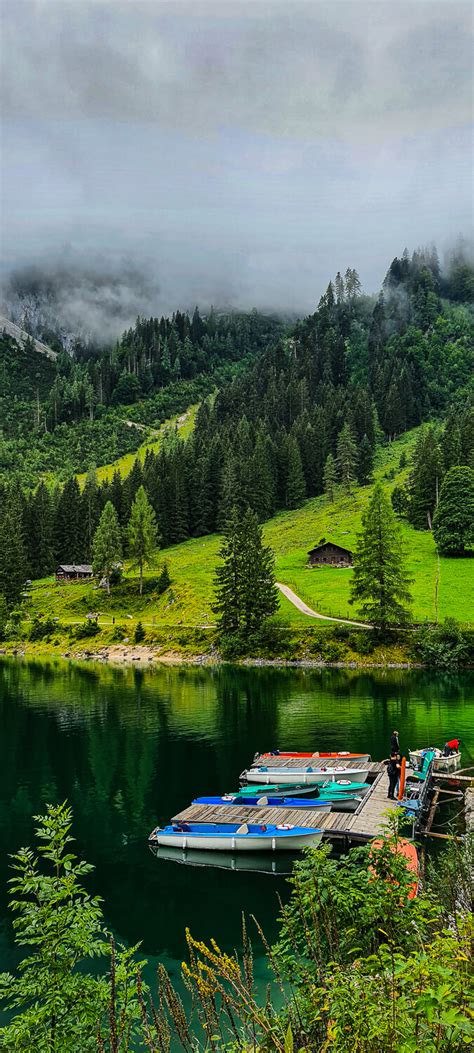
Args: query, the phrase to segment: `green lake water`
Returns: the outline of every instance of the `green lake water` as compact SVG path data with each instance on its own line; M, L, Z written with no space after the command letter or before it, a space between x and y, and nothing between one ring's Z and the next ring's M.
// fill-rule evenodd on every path
M73 807L78 850L96 867L90 886L103 897L106 922L120 940L130 944L142 940L142 950L152 963L163 961L177 982L185 949L185 925L199 938L215 937L224 950L240 947L241 911L255 914L271 940L277 932L277 892L285 896L286 880L280 875L190 866L153 857L146 843L149 831L187 805L195 796L235 790L239 775L259 749L347 749L370 752L374 760L387 756L392 728L399 729L402 751L461 737L464 763L474 763L474 673L449 674L393 670L363 671L165 667L148 671L99 666L2 660L0 664L0 969L13 969L17 960L7 908L8 853L32 841L33 815L42 812L46 803L68 800Z

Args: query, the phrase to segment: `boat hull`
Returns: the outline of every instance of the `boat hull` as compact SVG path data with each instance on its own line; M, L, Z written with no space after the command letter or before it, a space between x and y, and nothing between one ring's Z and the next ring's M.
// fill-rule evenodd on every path
M313 771L296 769L284 769L280 768L272 769L268 767L265 771L261 768L249 769L243 772L240 779L248 783L256 783L262 785L273 784L277 783L283 785L321 785L327 782L335 782L341 779L348 779L352 782L365 782L368 774L368 769L330 770L314 769Z
M323 759L340 760L347 764L365 764L371 761L371 756L367 753L352 753L343 751L337 752L309 752L273 751L255 755L254 764L261 760L267 762L271 761L272 756L307 759L312 760Z
M441 751L436 750L433 762L433 771L449 773L459 770L461 763L461 753L459 752L446 757L442 755ZM415 769L422 763L425 750L410 750L409 754L410 763Z
M323 831L309 828L302 832L300 828L297 832L287 831L281 833L275 832L269 832L268 836L247 834L222 834L182 832L168 832L164 830L156 830L150 837L150 843L169 848L179 848L184 851L197 850L232 852L257 852L296 851L308 846L315 847L320 843Z
M294 797L289 798L265 796L251 796L243 797L238 794L234 795L230 795L210 797L201 797L194 800L191 804L202 805L207 805L230 806L241 805L247 807L261 808L266 806L273 807L294 808L319 811L318 813L331 811L331 802L324 800L307 800Z
M318 789L319 793L316 801L325 801L330 803L351 797L355 794L360 798L366 794L370 787L368 783L354 783L347 780L333 782L328 788L323 784L319 788L314 785L304 786L299 785L291 786L283 784L263 785L256 785L242 786L239 792L239 798L245 803L246 798L258 795L266 795L270 801L279 796L290 797L307 797L311 800L313 795Z

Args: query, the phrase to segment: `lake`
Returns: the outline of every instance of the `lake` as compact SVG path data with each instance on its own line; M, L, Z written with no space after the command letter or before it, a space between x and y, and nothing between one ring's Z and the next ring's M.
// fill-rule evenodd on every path
M293 670L277 668L189 667L159 667L152 670L6 659L0 661L1 738L0 743L0 969L13 969L16 963L6 897L7 854L32 841L34 814L42 813L47 803L68 800L73 809L78 851L96 867L90 886L103 897L107 925L127 944L141 940L143 953L153 962L162 961L177 981L185 951L184 926L200 939L214 936L224 950L240 947L241 912L255 913L270 939L277 931L277 894L286 895L286 879L280 875L190 866L153 857L146 842L150 830L187 805L195 796L232 790L257 749L283 748L369 751L375 760L387 756L392 728L399 729L402 751L461 737L464 764L474 761L474 674L394 670ZM257 946L257 967L264 968Z

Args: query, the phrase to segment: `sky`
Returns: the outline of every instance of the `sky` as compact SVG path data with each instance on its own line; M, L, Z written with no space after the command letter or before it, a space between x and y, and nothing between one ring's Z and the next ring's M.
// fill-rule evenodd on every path
M355 266L367 292L377 291L393 256L435 240L441 255L458 234L473 235L473 95L472 4L454 2L362 0L212 0L171 0L1 0L2 108L0 230L4 273L31 263L55 275L69 274L68 286L87 302L123 297L125 314L150 307L155 314L196 304L311 312L334 272Z

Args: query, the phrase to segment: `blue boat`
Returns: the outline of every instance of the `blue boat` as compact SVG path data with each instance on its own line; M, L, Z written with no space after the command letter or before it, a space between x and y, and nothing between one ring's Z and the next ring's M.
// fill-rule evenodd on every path
M215 823L175 822L163 828L158 827L150 833L149 842L156 845L186 849L202 849L227 852L268 851L291 851L298 850L309 845L313 847L320 843L322 836L322 830L311 827L303 827L291 824Z
M287 797L247 796L227 794L222 796L199 797L192 802L193 804L208 805L232 805L241 804L247 807L268 807L303 808L307 810L314 809L321 809L330 810L331 803L323 799L310 800L305 798Z

